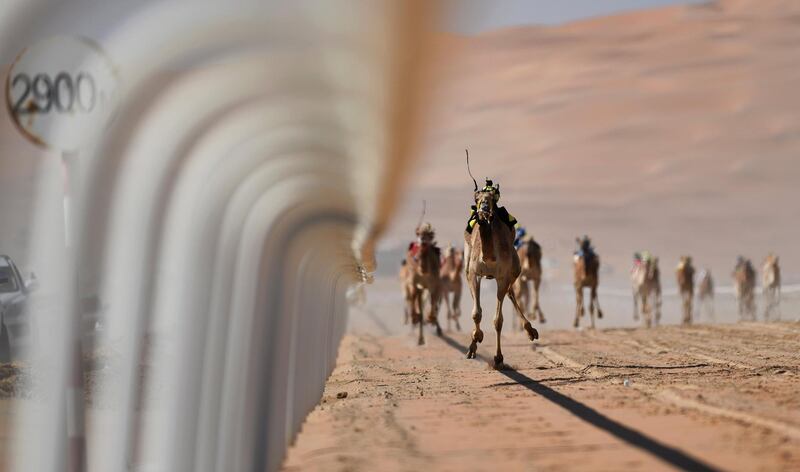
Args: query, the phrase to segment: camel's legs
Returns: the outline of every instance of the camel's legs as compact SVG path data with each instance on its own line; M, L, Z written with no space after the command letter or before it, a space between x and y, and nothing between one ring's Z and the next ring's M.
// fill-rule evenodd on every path
M751 321L753 317L751 313L751 304L749 295L746 292L742 300L743 319L746 320Z
M657 327L660 322L661 316L662 298L660 286L657 286L656 288L654 304L655 304L655 324ZM691 301L690 304L691 306Z
M406 294L405 298L404 311L404 325L408 325L409 323L410 313L411 309L410 306L410 302L408 297Z
M593 296L595 300L595 304L597 311L597 315L598 319L602 319L603 317L603 313L601 308L599 304L599 300L597 292L597 284L595 284L592 291Z
M436 327L436 332L437 336L442 336L443 333L440 325L438 321L438 313L440 305L442 289L437 289L429 292L430 305L430 313L429 311L428 321Z
M530 300L527 282L520 278L516 281L514 285L517 289L514 293L523 310L523 313L529 313L529 302ZM512 323L516 328L516 330L524 330L524 324L525 320L521 320L519 325ZM514 288L512 285L512 292Z
M442 292L442 300L446 307L447 312L446 316L447 320L447 330L451 332L451 321L453 317L451 311L451 306L449 300L449 290L443 287Z
M697 311L693 314L699 320L708 317L705 315L709 313L708 300L705 298L698 295L697 302Z
M574 322L574 326L576 329L579 325L579 318L584 315L583 296L583 287L580 285L576 285L576 310Z
M413 295L414 299L413 300L415 308L415 314L413 319L418 321L418 345L423 345L424 343L423 327L424 323L423 313L422 298L422 290L416 289Z
M777 314L777 319L780 319L780 295L779 288L773 287L769 287L764 289L765 301L765 305L764 317L765 321L769 321L773 318L773 314Z
M597 282L591 286L591 297L593 305L596 309L597 313L597 319L603 319L603 314L599 304L599 301L597 293ZM592 328L594 328L594 314L592 317Z
M645 314L649 318L652 313L652 308L649 302L649 294L646 285L642 290L641 294L642 312L644 316Z
M461 287L460 283L456 286L455 286L452 292L452 303L453 317L455 321L456 329L461 332L461 328L459 320L461 313L460 304L462 287Z
M738 294L736 295L738 311L740 319L740 321L744 321L743 297Z
M686 325L691 324L692 302L692 294L688 292L683 292L683 318L682 323Z
M713 297L708 297L706 302L707 308L711 321L714 322L716 321L714 302L714 301Z
M698 319L701 319L708 316L704 315L709 312L708 304L708 302L706 299L702 298L698 298L698 302L696 315Z
M543 313L540 307L539 298L539 292L541 280L540 278L533 278L533 285L534 293L533 291L534 303L534 314L538 314L539 319L540 323L545 323L546 321Z
M480 288L481 278L468 272L467 273L467 282L470 288L474 303L472 313L472 318L474 322L474 327L472 335L472 340L467 354L467 358L475 358L477 348L477 344L483 341L483 333L480 328L480 324L482 317L482 311L480 305Z
M496 310L493 322L496 333L496 354L494 358L494 364L497 368L503 364L503 356L501 348L501 333L504 320L503 321L502 307L506 294L509 290L509 284L497 278L497 299Z
M518 297L518 301L523 309L525 314L530 317L532 317L533 313L531 310L531 300L529 283L527 279L520 277L519 280L520 286L522 289L520 292L520 297Z
M409 324L409 321L412 325L412 329L413 331L414 309L414 304L413 292L409 286L404 287L405 308L404 317L405 315L404 324Z
M687 317L686 312L687 304L686 293L679 288L679 294L681 298L681 322L684 326L686 323L686 319Z
M518 315L522 320L523 324L523 328L526 332L530 340L533 341L538 338L538 331L532 327L531 323L525 316L519 304L516 296L512 290L507 290L508 295L511 300L514 307Z
M638 290L634 289L633 294L633 317L634 321L638 321L639 319L638 295Z

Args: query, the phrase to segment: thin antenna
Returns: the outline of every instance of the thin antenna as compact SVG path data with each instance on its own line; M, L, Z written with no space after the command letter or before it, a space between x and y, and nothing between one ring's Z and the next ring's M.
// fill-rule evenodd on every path
M468 149L465 149L466 155L466 160L467 168L469 175L472 179L474 184L474 190L477 191L478 187L477 182L471 172L469 165L469 154Z
M422 213L419 220L417 227L418 228L420 228L423 222L425 216L426 210L426 200L423 200L423 204Z

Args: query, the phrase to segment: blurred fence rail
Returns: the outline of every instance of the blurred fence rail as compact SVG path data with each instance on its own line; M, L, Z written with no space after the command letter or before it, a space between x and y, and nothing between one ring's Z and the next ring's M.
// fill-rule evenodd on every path
M109 127L86 129L85 146L72 162L70 216L74 232L70 249L63 247L60 185L43 182L36 201L30 253L36 257L40 287L29 308L42 332L27 354L33 369L45 373L16 420L12 470L185 471L276 470L305 416L319 400L345 328L346 290L374 268L373 246L391 214L407 161L416 151L421 86L428 53L428 24L435 14L433 1L301 1L262 6L251 3L152 3L109 24L102 45L119 71L117 107ZM93 402L101 406L84 413L75 340L80 338L81 300L96 295L102 308L102 329L82 351L112 353L107 373L93 387ZM16 46L36 40L64 9L52 2L33 0L0 5L0 35L7 40L2 57L14 56Z

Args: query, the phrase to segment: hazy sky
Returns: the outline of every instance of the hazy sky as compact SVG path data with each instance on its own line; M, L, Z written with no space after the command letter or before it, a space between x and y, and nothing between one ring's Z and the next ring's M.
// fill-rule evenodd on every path
M556 24L578 19L612 14L627 10L648 8L677 3L700 3L704 0L443 0L449 9L443 29L467 34L511 26L530 24ZM102 43L103 38L117 27L120 20L129 17L145 7L164 0L43 0L46 6L41 9L39 29L10 39L18 43L11 50L19 50L38 37L56 34L74 34L86 36ZM292 0L259 0L267 8L277 8ZM6 57L0 57L0 64L10 62L16 54ZM234 8L238 0L232 0L230 8Z
M546 24L551 25L584 18L607 15L627 10L649 8L678 3L703 3L703 0L447 0L451 13L446 29L466 33L472 33L505 27L528 24Z

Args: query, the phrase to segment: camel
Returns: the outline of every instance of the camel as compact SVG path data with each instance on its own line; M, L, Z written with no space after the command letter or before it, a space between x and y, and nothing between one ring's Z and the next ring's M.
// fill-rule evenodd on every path
M597 311L597 317L602 318L603 316L597 295L597 289L599 281L599 272L600 262L599 257L595 252L588 237L584 236L583 240L576 238L579 248L574 255L574 286L576 294L576 311L574 323L574 327L579 327L579 318L585 314L583 289L589 287L591 292L590 297L590 312L591 328L595 328L595 307Z
M428 294L429 308L427 321L435 326L437 335L442 336L442 331L438 321L438 312L441 294L440 263L440 251L434 241L435 233L429 222L419 226L416 231L418 241L411 245L406 257L407 282L410 298L407 302L407 307L413 323L419 325L418 345L424 345L423 326L424 322L423 318L424 292Z
M765 301L764 320L769 321L774 310L780 319L780 314L779 307L781 295L781 277L778 257L773 254L769 254L764 262L762 266L762 284Z
M456 249L450 245L444 250L444 257L441 263L440 271L442 288L442 299L447 309L447 329L451 330L451 320L455 322L456 329L460 331L461 327L459 321L461 314L460 306L462 289L463 252ZM452 293L452 299L449 297Z
M634 259L634 265L631 271L631 276L633 288L633 316L635 321L639 319L639 302L641 302L641 311L642 317L645 327L650 327L655 323L656 326L660 321L661 315L662 297L660 279L660 273L658 265L658 258L651 257L647 252L643 256L637 253ZM655 319L652 318L653 310L655 315Z
M499 196L499 185L495 187L485 187L480 192L474 179L475 187L474 195L476 219L473 229L464 232L465 246L466 278L474 303L472 314L474 325L472 339L466 358L476 358L477 344L483 341L484 335L480 327L482 316L482 309L480 303L480 287L482 278L495 279L497 286L496 296L497 302L495 315L493 321L496 334L496 354L494 358L494 364L496 368L503 366L503 356L501 348L501 333L503 325L502 305L506 296L508 296L521 320L531 342L535 341L539 336L537 331L526 318L511 288L521 271L519 258L513 246L514 237L513 230L502 218L501 212L505 213L504 208L496 206Z
M411 306L413 298L412 282L406 259L401 259L401 266L399 272L399 278L404 298L404 324L408 325L412 314Z
M737 260L736 266L732 275L735 283L736 297L738 302L740 319L744 320L745 316L750 320L755 320L756 315L755 296L756 274L751 261L740 256Z
M542 256L541 246L535 240L531 235L523 241L521 246L517 250L518 257L521 263L521 271L520 275L513 284L512 288L525 313L533 320L538 316L540 323L546 323L544 315L540 307L539 300L539 292L542 276L541 260ZM529 282L532 284L533 292L533 297L531 301ZM531 302L533 302L533 307L531 310Z
M681 256L680 261L676 269L676 273L677 283L683 303L683 309L682 324L687 325L692 323L692 304L694 296L694 268L692 264L691 256Z
M714 287L712 275L709 269L705 269L700 272L699 276L698 291L697 295L698 303L698 317L704 312L710 315L710 320L715 321L714 298Z

